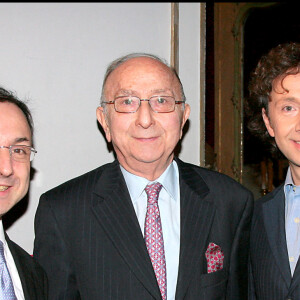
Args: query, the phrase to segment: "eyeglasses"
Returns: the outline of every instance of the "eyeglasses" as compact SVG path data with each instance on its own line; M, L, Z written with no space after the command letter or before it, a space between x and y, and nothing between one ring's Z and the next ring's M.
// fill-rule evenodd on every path
M116 112L123 113L136 113L139 108L141 104L141 101L148 101L151 108L154 112L159 113L167 113L175 111L175 104L184 103L186 101L176 101L174 97L170 96L153 96L148 99L141 99L136 96L119 96L112 101L102 102L108 104L114 104L114 108Z
M10 156L14 161L23 163L32 161L34 157L37 152L34 148L29 146L23 145L13 145L9 146L0 146L0 149L3 148L9 149Z

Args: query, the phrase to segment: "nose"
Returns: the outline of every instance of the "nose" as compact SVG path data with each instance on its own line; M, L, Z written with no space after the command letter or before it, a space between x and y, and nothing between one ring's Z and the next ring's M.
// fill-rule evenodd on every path
M6 148L2 148L1 150L0 148L0 176L8 177L13 174L13 170L11 157L9 151L10 150Z
M146 129L147 128L154 124L155 120L154 122L153 113L154 113L151 108L148 101L141 101L140 107L136 113L136 125L139 126L140 126Z

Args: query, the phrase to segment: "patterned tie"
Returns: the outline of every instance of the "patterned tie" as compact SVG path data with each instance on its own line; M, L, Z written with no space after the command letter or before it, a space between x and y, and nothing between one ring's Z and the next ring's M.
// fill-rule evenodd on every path
M158 199L159 193L162 187L161 183L155 183L150 185L146 186L145 190L147 194L148 198L147 207L147 211L145 223L145 240L146 244L153 267L157 280L163 300L167 300L167 292L166 269L166 262L165 258L163 236L159 210L158 205Z
M12 281L8 270L7 267L4 255L4 249L2 241L0 241L0 299L7 300L17 300L16 296L15 295Z

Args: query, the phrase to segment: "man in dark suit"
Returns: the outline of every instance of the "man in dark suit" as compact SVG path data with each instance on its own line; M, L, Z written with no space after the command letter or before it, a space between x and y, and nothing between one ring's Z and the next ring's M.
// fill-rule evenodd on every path
M270 139L275 147L279 149L289 162L289 167L286 178L285 183L255 203L250 243L250 280L249 299L270 299L274 300L295 299L300 299L300 265L299 261L300 247L300 124L300 43L288 43L276 47L267 54L261 58L252 76L250 87L250 95L249 104L255 108L254 117L250 124L251 129L266 139Z
M32 146L32 142L33 124L30 112L25 104L18 99L11 93L0 87L0 283L0 299L11 299L40 300L47 299L47 280L46 275L42 269L28 253L9 239L3 228L2 217L17 203L25 196L28 190L30 178L30 162L33 158L36 151Z
M235 181L227 176L183 162L174 156L174 149L182 135L182 129L189 115L190 107L186 104L183 89L176 72L155 56L147 54L130 54L111 63L104 78L101 101L101 105L97 110L97 117L104 130L108 142L112 142L117 160L67 182L42 195L36 214L35 225L36 234L34 255L45 269L48 275L50 284L50 299L102 299L106 300L195 299L246 299L247 267L249 229L253 203L251 193Z

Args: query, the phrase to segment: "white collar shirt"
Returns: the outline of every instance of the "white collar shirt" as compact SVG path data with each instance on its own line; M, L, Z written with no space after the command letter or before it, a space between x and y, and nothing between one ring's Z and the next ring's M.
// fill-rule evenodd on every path
M296 186L293 181L291 171L289 167L287 174L284 186L285 196L285 217L286 235L287 247L288 251L291 274L293 275L299 258L300 250L300 186Z
M158 205L159 207L163 234L166 263L167 277L167 300L174 300L175 297L178 273L180 241L180 200L179 173L177 164L174 160L159 178L153 182L160 182L163 187L159 194ZM136 213L141 230L144 236L144 227L147 208L147 196L145 190L146 185L152 182L142 177L130 173L120 166Z
M7 267L11 277L13 283L15 294L18 300L24 300L24 295L21 282L20 277L15 264L14 260L7 243L5 237L2 220L0 218L0 240L2 241L4 248L4 254L6 262Z

